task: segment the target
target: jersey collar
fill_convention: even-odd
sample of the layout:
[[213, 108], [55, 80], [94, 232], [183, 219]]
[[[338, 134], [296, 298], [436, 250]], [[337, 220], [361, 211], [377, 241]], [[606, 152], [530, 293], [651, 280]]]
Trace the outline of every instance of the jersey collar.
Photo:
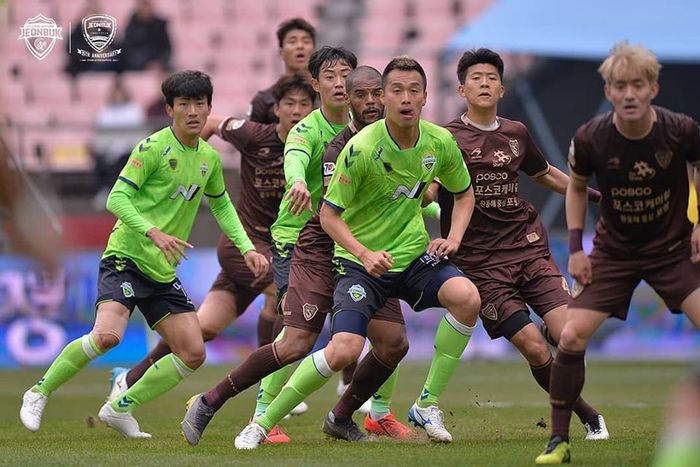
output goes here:
[[173, 137], [177, 142], [180, 146], [183, 151], [191, 151], [198, 152], [200, 147], [199, 141], [198, 137], [197, 143], [197, 147], [193, 148], [185, 145], [179, 140], [173, 130], [172, 126], [167, 127], [169, 128]]

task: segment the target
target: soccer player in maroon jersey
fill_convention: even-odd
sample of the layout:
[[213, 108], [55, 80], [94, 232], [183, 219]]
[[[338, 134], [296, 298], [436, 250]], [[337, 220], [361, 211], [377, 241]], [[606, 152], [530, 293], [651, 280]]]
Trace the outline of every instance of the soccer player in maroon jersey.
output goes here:
[[[551, 377], [552, 434], [545, 451], [536, 458], [538, 465], [570, 462], [569, 427], [572, 407], [583, 387], [585, 374], [584, 354], [589, 339], [605, 320], [611, 317], [626, 319], [632, 293], [641, 280], [646, 281], [661, 297], [672, 312], [684, 312], [697, 329], [700, 323], [700, 231], [690, 223], [686, 215], [689, 187], [686, 170], [688, 162], [697, 168], [700, 161], [700, 128], [690, 117], [650, 104], [659, 91], [658, 77], [660, 66], [654, 54], [645, 48], [622, 42], [616, 45], [598, 70], [605, 82], [605, 96], [613, 107], [612, 111], [596, 117], [578, 129], [571, 144], [568, 157], [571, 179], [566, 192], [566, 212], [570, 240], [569, 272], [574, 279], [565, 323], [560, 337]], [[602, 194], [601, 217], [597, 224], [593, 250], [588, 256], [583, 250], [581, 241], [586, 211], [586, 181], [594, 174]]]
[[[315, 47], [316, 30], [306, 19], [295, 17], [280, 23], [276, 33], [279, 46], [279, 54], [284, 64], [284, 71], [282, 76], [290, 76], [296, 73], [309, 74], [308, 67], [310, 57]], [[279, 119], [273, 109], [275, 102], [271, 86], [258, 92], [251, 102], [248, 112], [249, 121], [262, 123], [277, 123]]]
[[[258, 252], [270, 258], [271, 238], [269, 229], [276, 217], [280, 201], [284, 192], [283, 152], [285, 139], [291, 128], [312, 110], [315, 91], [301, 74], [280, 79], [272, 89], [275, 100], [274, 112], [280, 117], [280, 123], [262, 124], [232, 117], [209, 116], [201, 136], [206, 140], [214, 133], [235, 146], [241, 153], [241, 194], [237, 209], [242, 224]], [[266, 307], [271, 320], [261, 314], [258, 325], [260, 346], [272, 342], [272, 325], [276, 316], [276, 294], [270, 270], [266, 276], [257, 279], [247, 267], [243, 257], [235, 246], [225, 235], [221, 235], [217, 251], [218, 261], [222, 268], [197, 312], [197, 316], [205, 342], [215, 338], [223, 329], [244, 312], [253, 300], [261, 293], [266, 293]], [[162, 338], [143, 360], [131, 369], [117, 368], [113, 370], [112, 393], [109, 397], [114, 397], [133, 385], [153, 363], [172, 351]]]
[[[468, 111], [445, 126], [454, 135], [473, 178], [476, 202], [472, 219], [458, 251], [451, 259], [478, 288], [482, 301], [480, 316], [485, 329], [492, 339], [503, 337], [510, 341], [528, 361], [534, 379], [547, 392], [553, 358], [546, 341], [530, 317], [528, 305], [544, 320], [553, 339], [557, 340], [564, 322], [569, 293], [566, 280], [551, 257], [545, 228], [535, 208], [527, 201], [519, 197], [519, 172], [523, 172], [540, 185], [552, 191], [564, 194], [568, 183], [568, 176], [548, 163], [533, 140], [524, 124], [497, 115], [497, 106], [505, 91], [502, 81], [504, 66], [500, 55], [488, 49], [465, 51], [458, 64], [459, 95], [468, 103]], [[587, 430], [587, 439], [606, 439], [608, 435], [602, 415], [580, 398], [574, 409]], [[441, 231], [446, 235], [452, 210], [452, 196], [441, 189], [438, 194], [442, 212]], [[596, 200], [600, 194], [591, 189], [591, 194]]]

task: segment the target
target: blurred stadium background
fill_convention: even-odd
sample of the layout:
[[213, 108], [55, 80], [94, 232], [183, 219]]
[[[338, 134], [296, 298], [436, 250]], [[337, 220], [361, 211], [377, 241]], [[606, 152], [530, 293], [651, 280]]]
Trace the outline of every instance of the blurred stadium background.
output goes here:
[[[255, 92], [272, 84], [282, 71], [275, 34], [278, 23], [293, 16], [305, 17], [318, 28], [317, 46], [341, 44], [356, 52], [361, 63], [381, 68], [396, 54], [411, 54], [423, 64], [428, 76], [428, 103], [423, 117], [442, 124], [462, 112], [465, 103], [456, 95], [455, 65], [463, 49], [487, 45], [505, 55], [507, 95], [500, 105], [500, 115], [526, 122], [551, 163], [565, 169], [565, 150], [576, 127], [606, 108], [596, 67], [615, 41], [626, 39], [641, 43], [658, 53], [662, 64], [660, 104], [700, 119], [700, 96], [695, 89], [700, 79], [700, 40], [697, 25], [700, 3], [680, 0], [655, 1], [459, 0], [149, 0], [155, 15], [166, 20], [171, 46], [170, 69], [203, 69], [214, 81], [214, 113], [244, 116]], [[93, 323], [98, 259], [114, 220], [104, 209], [104, 196], [116, 174], [113, 167], [140, 138], [162, 126], [160, 84], [166, 72], [156, 69], [109, 71], [115, 63], [102, 64], [107, 70], [77, 71], [68, 64], [75, 60], [81, 19], [89, 13], [106, 13], [117, 19], [115, 44], [123, 43], [128, 22], [141, 1], [41, 0], [0, 0], [0, 132], [15, 155], [19, 168], [27, 173], [62, 222], [65, 257], [63, 274], [48, 281], [26, 258], [14, 254], [9, 239], [0, 236], [0, 367], [47, 366], [65, 343], [88, 331]], [[670, 314], [657, 296], [645, 286], [638, 289], [628, 323], [608, 322], [592, 344], [591, 353], [602, 357], [640, 359], [688, 359], [698, 355], [700, 338], [683, 317]], [[219, 230], [205, 207], [191, 237], [196, 249], [178, 273], [196, 303], [201, 301], [218, 269], [214, 248]], [[255, 320], [262, 301], [256, 301], [248, 312], [220, 338], [208, 345], [208, 363], [236, 361], [255, 347]], [[526, 182], [521, 192], [538, 207], [551, 231], [552, 250], [565, 271], [563, 197], [550, 196]], [[35, 58], [18, 35], [26, 20], [40, 14], [53, 19], [62, 30], [62, 37], [43, 60]], [[411, 343], [410, 360], [429, 359], [438, 313], [409, 314], [407, 318]], [[148, 335], [139, 319], [133, 320], [122, 345], [96, 363], [100, 365], [127, 364], [137, 361], [146, 352]], [[122, 125], [101, 117], [117, 81], [138, 109], [139, 124]], [[503, 341], [491, 342], [482, 331], [475, 338], [464, 358], [511, 358], [516, 356]], [[225, 164], [229, 189], [235, 199], [238, 191], [238, 157], [231, 146], [213, 138]], [[116, 61], [136, 52], [124, 46]]]

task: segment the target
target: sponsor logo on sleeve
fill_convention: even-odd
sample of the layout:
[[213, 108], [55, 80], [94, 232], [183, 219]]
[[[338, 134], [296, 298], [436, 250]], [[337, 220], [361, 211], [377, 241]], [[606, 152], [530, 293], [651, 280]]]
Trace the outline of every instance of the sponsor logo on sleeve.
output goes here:
[[335, 163], [333, 162], [324, 162], [323, 165], [323, 176], [332, 176], [334, 172], [335, 168]]
[[244, 124], [246, 120], [242, 119], [232, 119], [227, 123], [226, 128], [228, 131], [232, 131], [240, 129]]

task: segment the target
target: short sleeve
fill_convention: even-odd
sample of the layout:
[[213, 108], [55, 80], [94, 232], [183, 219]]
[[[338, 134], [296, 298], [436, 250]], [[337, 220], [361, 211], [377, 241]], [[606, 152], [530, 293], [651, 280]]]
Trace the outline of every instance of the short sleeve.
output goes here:
[[443, 149], [443, 153], [440, 158], [441, 162], [439, 170], [436, 174], [436, 178], [439, 178], [441, 185], [447, 190], [452, 193], [457, 194], [467, 191], [471, 184], [471, 178], [463, 158], [462, 153], [457, 144], [454, 137], [450, 136], [445, 142]]
[[593, 171], [591, 161], [591, 156], [585, 144], [581, 134], [580, 129], [571, 141], [567, 157], [568, 161], [570, 176], [582, 179], [587, 179], [592, 175]]
[[550, 170], [550, 165], [533, 139], [527, 130], [525, 130], [525, 152], [523, 156], [523, 160], [519, 168], [525, 173], [531, 177], [538, 177], [546, 174]]
[[354, 198], [358, 187], [363, 182], [364, 166], [364, 160], [354, 146], [351, 140], [340, 153], [324, 200], [325, 203], [339, 210], [344, 210], [349, 206]]
[[255, 132], [256, 123], [242, 119], [238, 119], [231, 117], [229, 117], [220, 124], [219, 133], [221, 138], [235, 146], [239, 151], [243, 151], [252, 139]]
[[689, 117], [686, 119], [685, 132], [684, 136], [685, 138], [685, 145], [684, 143], [686, 161], [696, 165], [700, 165], [700, 128], [695, 120]]

